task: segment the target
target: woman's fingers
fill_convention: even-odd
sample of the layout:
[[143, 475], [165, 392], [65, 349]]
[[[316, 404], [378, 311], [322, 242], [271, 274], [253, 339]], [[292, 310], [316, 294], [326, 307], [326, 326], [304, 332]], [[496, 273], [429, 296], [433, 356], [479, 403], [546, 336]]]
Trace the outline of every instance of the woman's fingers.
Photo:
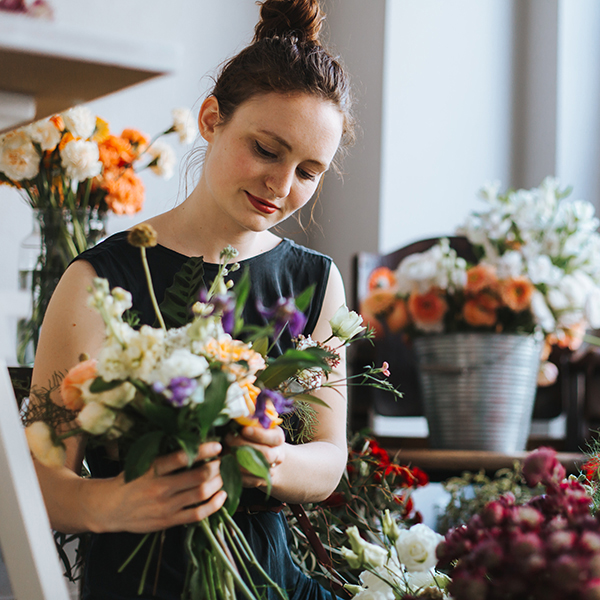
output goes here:
[[[154, 463], [154, 475], [158, 477], [164, 476], [188, 466], [188, 456], [182, 449], [181, 451], [173, 453], [157, 458]], [[208, 442], [210, 443], [200, 444], [196, 457], [196, 461], [204, 460], [216, 457], [220, 454], [222, 447], [218, 442]]]

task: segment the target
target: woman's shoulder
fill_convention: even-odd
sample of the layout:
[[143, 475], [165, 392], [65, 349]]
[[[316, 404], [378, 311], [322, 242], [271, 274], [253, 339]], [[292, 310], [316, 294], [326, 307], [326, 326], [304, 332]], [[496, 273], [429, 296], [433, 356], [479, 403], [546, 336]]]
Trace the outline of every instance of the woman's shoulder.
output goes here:
[[329, 256], [318, 251], [304, 246], [288, 238], [282, 238], [281, 243], [272, 250], [274, 260], [284, 263], [288, 266], [315, 266], [319, 265], [325, 268], [329, 269], [333, 261]]

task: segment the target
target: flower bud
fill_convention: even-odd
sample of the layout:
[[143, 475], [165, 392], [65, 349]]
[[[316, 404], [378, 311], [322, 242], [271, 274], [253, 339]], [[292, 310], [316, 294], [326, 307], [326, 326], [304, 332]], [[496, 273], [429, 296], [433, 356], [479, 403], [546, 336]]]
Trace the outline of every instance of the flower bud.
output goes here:
[[382, 521], [382, 530], [384, 534], [389, 538], [392, 543], [395, 543], [399, 537], [400, 531], [395, 521], [391, 515], [389, 509], [386, 509], [383, 516]]

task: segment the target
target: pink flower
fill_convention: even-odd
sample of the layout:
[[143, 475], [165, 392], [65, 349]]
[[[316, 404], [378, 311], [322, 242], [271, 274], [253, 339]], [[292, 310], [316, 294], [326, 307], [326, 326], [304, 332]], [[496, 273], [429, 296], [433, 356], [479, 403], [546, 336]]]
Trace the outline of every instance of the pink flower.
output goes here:
[[527, 456], [523, 464], [523, 475], [527, 483], [530, 487], [534, 487], [540, 483], [545, 485], [558, 484], [565, 476], [565, 469], [556, 458], [556, 450], [546, 447], [541, 447]]

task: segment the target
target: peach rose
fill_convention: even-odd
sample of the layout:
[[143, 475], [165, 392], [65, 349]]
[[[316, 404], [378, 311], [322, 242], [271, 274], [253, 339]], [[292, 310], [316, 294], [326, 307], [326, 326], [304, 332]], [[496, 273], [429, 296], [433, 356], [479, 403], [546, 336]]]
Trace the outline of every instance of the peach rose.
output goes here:
[[61, 384], [60, 391], [65, 407], [70, 410], [77, 411], [82, 410], [84, 403], [82, 396], [82, 385], [97, 376], [97, 359], [89, 359], [79, 363], [68, 372]]

